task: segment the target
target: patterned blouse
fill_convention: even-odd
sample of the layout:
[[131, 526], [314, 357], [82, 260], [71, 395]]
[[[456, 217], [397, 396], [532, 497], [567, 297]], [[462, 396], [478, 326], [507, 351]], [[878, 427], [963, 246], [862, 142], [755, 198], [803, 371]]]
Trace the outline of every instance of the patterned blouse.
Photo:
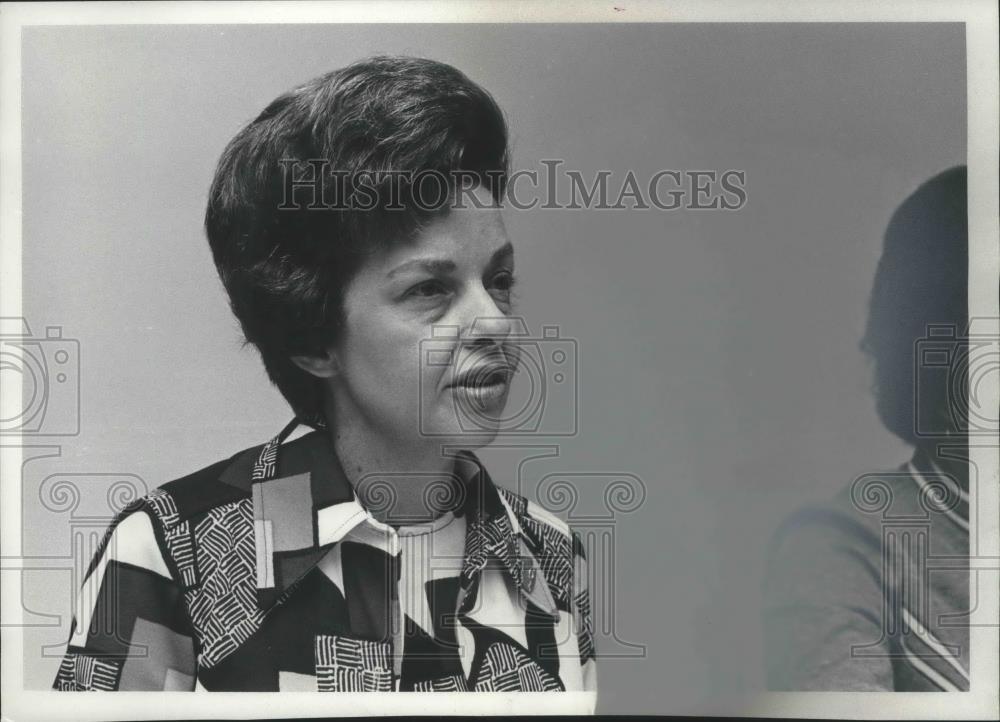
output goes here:
[[73, 620], [71, 636], [53, 687], [62, 690], [379, 691], [596, 691], [595, 655], [585, 557], [580, 539], [561, 520], [521, 496], [496, 486], [473, 454], [461, 453], [476, 471], [464, 478], [449, 528], [464, 530], [464, 550], [459, 563], [444, 564], [419, 581], [427, 598], [418, 621], [405, 612], [415, 602], [399, 603], [401, 536], [358, 503], [325, 432], [315, 431], [285, 443], [294, 422], [273, 440], [165, 485], [126, 507], [113, 522], [88, 570]]

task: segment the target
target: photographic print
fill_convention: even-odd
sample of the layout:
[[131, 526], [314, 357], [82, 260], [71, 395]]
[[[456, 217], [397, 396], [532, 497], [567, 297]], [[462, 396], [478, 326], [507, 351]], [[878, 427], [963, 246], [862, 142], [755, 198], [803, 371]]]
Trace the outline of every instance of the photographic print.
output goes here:
[[998, 710], [998, 405], [997, 23], [995, 3], [779, 6], [767, 3], [627, 4], [335, 3], [3, 4], [2, 370], [4, 716], [16, 720], [420, 714], [666, 714], [827, 717], [994, 718]]

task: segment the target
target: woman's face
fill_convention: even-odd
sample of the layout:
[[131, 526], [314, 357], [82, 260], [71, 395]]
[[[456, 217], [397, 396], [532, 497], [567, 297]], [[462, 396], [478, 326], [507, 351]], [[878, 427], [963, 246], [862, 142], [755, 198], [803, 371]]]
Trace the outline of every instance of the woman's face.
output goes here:
[[485, 190], [475, 190], [482, 209], [469, 202], [432, 221], [409, 243], [399, 244], [368, 259], [344, 291], [344, 330], [332, 350], [337, 370], [329, 380], [337, 423], [364, 424], [365, 430], [395, 443], [412, 444], [423, 440], [463, 444], [468, 447], [483, 446], [495, 436], [517, 358], [508, 342], [514, 267], [513, 250], [499, 211]]

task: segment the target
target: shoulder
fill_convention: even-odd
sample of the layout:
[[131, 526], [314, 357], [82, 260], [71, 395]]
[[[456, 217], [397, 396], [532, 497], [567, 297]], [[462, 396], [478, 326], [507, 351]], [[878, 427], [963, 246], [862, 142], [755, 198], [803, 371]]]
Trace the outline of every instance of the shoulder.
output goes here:
[[[208, 514], [225, 514], [234, 504], [243, 507], [252, 503], [255, 467], [266, 445], [262, 443], [247, 448], [186, 475], [163, 484], [145, 497], [144, 502], [168, 528], [189, 520], [199, 519]], [[319, 496], [313, 502], [341, 500], [350, 493], [331, 448], [321, 432], [313, 431], [282, 444], [274, 481], [289, 477], [307, 475], [320, 475], [325, 480], [322, 485], [312, 485], [311, 491]]]
[[194, 471], [164, 483], [139, 500], [136, 505], [147, 507], [167, 528], [194, 518], [213, 510], [251, 497], [252, 469], [265, 444], [258, 444], [216, 461]]
[[160, 496], [169, 495], [176, 505], [179, 514], [183, 517], [193, 516], [200, 512], [250, 496], [251, 470], [264, 445], [257, 445], [243, 450], [227, 458], [215, 462], [184, 476], [163, 484], [154, 494]]
[[[196, 530], [201, 519], [216, 512], [227, 519], [229, 524], [251, 524], [250, 500], [250, 470], [263, 445], [249, 448], [178, 478], [165, 483], [131, 502], [115, 516], [88, 570], [88, 575], [111, 560], [154, 572], [161, 576], [173, 578], [187, 588], [194, 585], [193, 558], [198, 536]], [[235, 516], [227, 512], [235, 502], [241, 512]]]
[[565, 610], [576, 608], [582, 611], [589, 607], [588, 576], [585, 549], [579, 534], [564, 521], [543, 507], [509, 490], [500, 489], [501, 496], [515, 514], [522, 539], [537, 563], [558, 608]]
[[522, 530], [532, 537], [549, 553], [561, 553], [568, 557], [578, 554], [583, 557], [584, 552], [579, 536], [567, 523], [548, 510], [523, 496], [502, 487], [497, 487], [502, 498], [513, 512]]
[[[586, 663], [594, 657], [593, 623], [591, 610], [589, 573], [585, 551], [580, 535], [564, 521], [545, 508], [511, 491], [498, 487], [502, 499], [515, 514], [522, 537], [537, 560], [556, 609], [570, 613], [581, 621], [578, 630], [578, 647], [582, 662]], [[586, 673], [592, 686], [596, 684], [592, 664]]]
[[851, 483], [841, 487], [835, 495], [820, 502], [803, 505], [784, 518], [770, 538], [767, 550], [766, 590], [771, 596], [802, 595], [811, 590], [828, 594], [835, 589], [841, 591], [880, 588], [883, 578], [884, 533], [887, 519], [914, 518], [913, 510], [919, 508], [919, 492], [911, 477], [902, 468], [895, 470], [861, 475]]
[[100, 567], [112, 561], [118, 564], [148, 570], [167, 578], [171, 576], [165, 561], [161, 544], [162, 534], [156, 523], [156, 516], [148, 506], [148, 496], [133, 502], [120, 511], [110, 525], [105, 534], [96, 553], [92, 558], [84, 577], [89, 577]]
[[881, 530], [884, 520], [893, 516], [900, 517], [911, 516], [919, 506], [919, 491], [910, 474], [902, 467], [895, 470], [862, 474], [850, 483], [840, 488], [835, 495], [823, 500], [802, 505], [782, 520], [771, 539], [771, 550], [794, 541], [794, 545], [828, 543], [863, 548], [878, 547], [881, 542]]

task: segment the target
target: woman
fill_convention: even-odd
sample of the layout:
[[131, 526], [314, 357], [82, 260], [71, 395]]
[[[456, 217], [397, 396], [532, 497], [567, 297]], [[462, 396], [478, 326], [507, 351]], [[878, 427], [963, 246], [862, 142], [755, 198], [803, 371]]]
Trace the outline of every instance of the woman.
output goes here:
[[[267, 372], [295, 412], [295, 420], [273, 439], [161, 487], [121, 512], [91, 565], [56, 688], [70, 690], [318, 690], [322, 691], [595, 690], [595, 664], [582, 545], [562, 522], [517, 494], [496, 487], [471, 451], [494, 438], [517, 358], [510, 335], [514, 255], [499, 210], [508, 170], [507, 129], [493, 97], [451, 66], [424, 59], [379, 56], [327, 74], [277, 98], [228, 145], [218, 165], [205, 218], [214, 261], [247, 340], [259, 349]], [[297, 425], [312, 427], [308, 434], [288, 439]]]

